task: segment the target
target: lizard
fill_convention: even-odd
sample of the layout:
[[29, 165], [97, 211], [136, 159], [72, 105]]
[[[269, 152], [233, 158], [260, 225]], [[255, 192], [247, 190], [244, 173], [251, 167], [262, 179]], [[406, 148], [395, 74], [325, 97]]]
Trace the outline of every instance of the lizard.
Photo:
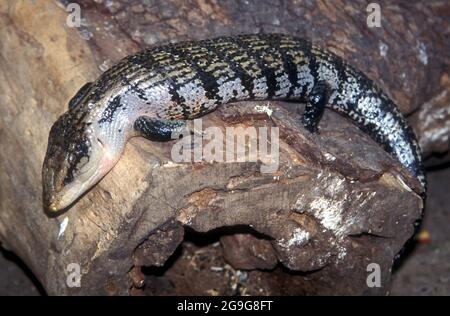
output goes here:
[[419, 180], [426, 192], [426, 183], [420, 148], [414, 133], [395, 103], [368, 77], [335, 54], [316, 45], [308, 40], [283, 34], [249, 34], [236, 36], [226, 36], [198, 41], [188, 41], [147, 48], [135, 54], [126, 57], [99, 76], [97, 80], [85, 84], [69, 102], [69, 108], [53, 125], [49, 134], [47, 150], [42, 169], [43, 199], [46, 210], [55, 211], [66, 209], [103, 178], [117, 163], [130, 137], [141, 136], [154, 141], [170, 140], [173, 131], [186, 125], [188, 121], [205, 115], [222, 105], [238, 101], [259, 100], [285, 100], [305, 103], [305, 109], [301, 119], [304, 127], [312, 133], [317, 133], [319, 121], [326, 107], [348, 118], [377, 142]]

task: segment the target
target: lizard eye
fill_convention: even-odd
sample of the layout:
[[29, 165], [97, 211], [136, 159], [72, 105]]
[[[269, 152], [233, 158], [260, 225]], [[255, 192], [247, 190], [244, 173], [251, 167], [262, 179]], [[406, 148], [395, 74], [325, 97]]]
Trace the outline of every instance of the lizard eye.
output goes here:
[[83, 156], [80, 160], [77, 165], [77, 170], [81, 171], [81, 172], [83, 171], [83, 167], [88, 163], [89, 159], [87, 156]]
[[66, 176], [65, 176], [63, 181], [65, 186], [71, 183], [74, 179], [73, 175], [71, 171], [70, 170]]

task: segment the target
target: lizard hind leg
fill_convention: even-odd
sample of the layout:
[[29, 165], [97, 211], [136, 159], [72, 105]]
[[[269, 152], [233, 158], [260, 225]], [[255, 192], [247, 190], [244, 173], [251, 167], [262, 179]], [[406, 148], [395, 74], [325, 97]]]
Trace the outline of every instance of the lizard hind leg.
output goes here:
[[322, 116], [329, 99], [331, 90], [330, 86], [324, 81], [320, 81], [315, 84], [308, 97], [304, 112], [302, 118], [302, 122], [305, 128], [312, 133], [317, 133], [318, 129], [318, 125]]

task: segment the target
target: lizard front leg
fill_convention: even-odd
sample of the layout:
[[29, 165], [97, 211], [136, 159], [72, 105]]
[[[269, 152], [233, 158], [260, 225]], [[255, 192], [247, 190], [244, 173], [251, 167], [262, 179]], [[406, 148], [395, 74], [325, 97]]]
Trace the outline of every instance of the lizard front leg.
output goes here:
[[186, 121], [177, 120], [171, 121], [172, 120], [157, 119], [151, 118], [147, 116], [141, 116], [135, 121], [134, 126], [134, 130], [141, 136], [153, 141], [167, 141], [171, 140], [173, 135], [177, 134], [178, 135], [182, 134], [183, 131], [185, 131], [187, 126]]
[[202, 131], [197, 131], [194, 127], [193, 121], [175, 120], [154, 119], [147, 116], [141, 116], [135, 121], [134, 125], [134, 129], [137, 133], [137, 134], [146, 138], [153, 141], [168, 141], [173, 139], [177, 139], [181, 136], [187, 134], [191, 134], [202, 135]]

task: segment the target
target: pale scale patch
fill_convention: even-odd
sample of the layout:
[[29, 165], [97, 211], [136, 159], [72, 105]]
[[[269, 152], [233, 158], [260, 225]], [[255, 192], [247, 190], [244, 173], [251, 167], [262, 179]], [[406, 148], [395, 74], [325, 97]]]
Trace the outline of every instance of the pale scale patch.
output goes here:
[[253, 93], [256, 99], [264, 99], [268, 97], [268, 92], [267, 94], [268, 89], [267, 85], [267, 81], [266, 77], [259, 77], [261, 78], [257, 78], [254, 82]]
[[214, 72], [213, 74], [215, 78], [219, 78], [217, 79], [217, 83], [219, 86], [228, 81], [232, 78], [235, 77], [235, 73], [229, 68], [227, 68]]
[[312, 75], [308, 65], [297, 66], [297, 75], [298, 79], [297, 83], [298, 85], [294, 90], [294, 95], [296, 96], [300, 96], [302, 91], [303, 87], [306, 86], [306, 92], [308, 95], [311, 91], [314, 85], [314, 78]]
[[196, 79], [195, 81], [192, 81], [184, 85], [179, 87], [178, 92], [179, 96], [185, 100], [184, 103], [188, 108], [193, 109], [199, 106], [200, 102], [207, 99], [206, 96], [206, 92], [204, 89], [200, 80]]
[[240, 79], [241, 78], [236, 78], [236, 79], [229, 81], [223, 82], [219, 87], [218, 95], [222, 98], [223, 102], [225, 103], [232, 99], [233, 98], [240, 99], [244, 99], [249, 97], [247, 92], [244, 88]]
[[171, 108], [174, 112], [178, 113], [182, 113], [182, 106], [172, 101], [172, 96], [170, 92], [170, 84], [167, 82], [160, 84], [144, 90], [145, 91], [145, 95], [147, 99], [147, 103], [151, 105], [152, 109], [152, 113], [153, 112], [163, 118], [164, 118], [166, 112], [168, 108]]
[[156, 86], [146, 88], [144, 87], [140, 88], [145, 92], [145, 97], [148, 101], [147, 102], [151, 104], [157, 104], [162, 107], [166, 107], [171, 104], [173, 104], [173, 101], [171, 100], [170, 87], [169, 83], [165, 82]]
[[278, 75], [276, 77], [276, 81], [279, 88], [275, 93], [276, 98], [277, 97], [285, 97], [288, 95], [291, 85], [291, 83], [287, 74], [282, 71], [279, 71], [274, 74]]
[[368, 95], [361, 97], [357, 103], [357, 107], [358, 111], [359, 112], [363, 115], [370, 121], [374, 123], [378, 124], [380, 116], [380, 110], [381, 100], [377, 97], [376, 97]]
[[353, 76], [349, 76], [346, 81], [342, 83], [342, 89], [340, 93], [342, 99], [345, 100], [355, 103], [357, 102], [357, 98], [359, 95], [361, 91], [360, 92], [360, 87], [356, 80]]
[[333, 90], [338, 89], [339, 85], [339, 79], [337, 71], [333, 65], [327, 62], [326, 62], [321, 61], [319, 65], [318, 74], [318, 79], [327, 83], [329, 84], [332, 89]]
[[384, 134], [388, 142], [393, 145], [393, 154], [405, 167], [410, 168], [414, 165], [414, 154], [413, 149], [405, 139], [404, 131], [402, 126], [398, 120], [393, 114], [388, 112], [382, 113], [380, 109], [381, 103], [380, 98], [372, 96], [364, 96], [358, 103], [358, 111], [364, 116], [366, 121], [375, 125], [375, 129]]

